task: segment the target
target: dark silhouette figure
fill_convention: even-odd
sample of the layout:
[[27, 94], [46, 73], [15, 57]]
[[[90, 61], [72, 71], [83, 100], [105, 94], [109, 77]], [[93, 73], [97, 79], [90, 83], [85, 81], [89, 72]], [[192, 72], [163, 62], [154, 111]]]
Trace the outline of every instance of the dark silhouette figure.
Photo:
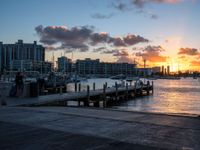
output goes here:
[[16, 96], [20, 96], [23, 92], [24, 83], [23, 82], [23, 75], [19, 72], [17, 72], [15, 79], [16, 92]]

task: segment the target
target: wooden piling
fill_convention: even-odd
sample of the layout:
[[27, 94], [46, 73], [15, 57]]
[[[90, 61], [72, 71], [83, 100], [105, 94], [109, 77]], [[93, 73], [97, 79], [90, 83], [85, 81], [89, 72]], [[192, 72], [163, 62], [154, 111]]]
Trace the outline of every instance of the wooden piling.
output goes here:
[[84, 102], [84, 106], [90, 107], [89, 106], [90, 94], [90, 87], [91, 86], [87, 85], [87, 98]]
[[151, 82], [147, 81], [147, 95], [149, 95], [150, 87], [150, 83]]
[[107, 89], [107, 82], [105, 82], [105, 86]]
[[68, 88], [66, 83], [66, 94], [68, 92]]
[[75, 80], [75, 92], [77, 92], [77, 82]]
[[94, 81], [93, 86], [93, 91], [95, 91], [95, 86], [96, 86]]
[[116, 81], [115, 84], [115, 100], [118, 100], [118, 85]]
[[105, 109], [106, 105], [106, 84], [104, 84], [103, 87], [103, 106]]
[[152, 95], [154, 92], [154, 82], [152, 80]]
[[78, 86], [78, 91], [81, 92], [81, 83], [79, 83]]
[[78, 100], [78, 106], [80, 106], [80, 100]]
[[143, 96], [143, 83], [140, 88], [140, 96]]
[[128, 99], [128, 83], [126, 83], [126, 99]]
[[60, 89], [60, 94], [62, 94], [62, 86], [60, 86], [59, 91]]
[[137, 80], [134, 84], [134, 97], [136, 97], [137, 93]]
[[68, 106], [68, 102], [66, 100], [64, 104], [66, 106]]

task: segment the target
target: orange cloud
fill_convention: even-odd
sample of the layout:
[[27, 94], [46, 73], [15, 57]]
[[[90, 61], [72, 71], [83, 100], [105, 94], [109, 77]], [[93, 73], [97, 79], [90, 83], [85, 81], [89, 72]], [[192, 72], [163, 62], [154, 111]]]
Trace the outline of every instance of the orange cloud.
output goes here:
[[140, 52], [136, 53], [136, 56], [141, 57], [146, 60], [154, 63], [165, 62], [166, 62], [168, 58], [167, 56], [163, 56], [162, 57], [161, 52], [166, 51], [160, 46], [148, 46], [142, 51], [144, 52]]
[[194, 67], [200, 67], [200, 61], [191, 61], [191, 63], [190, 64]]
[[180, 48], [178, 54], [181, 55], [191, 55], [192, 56], [199, 55], [200, 53], [198, 50], [199, 49], [193, 48]]

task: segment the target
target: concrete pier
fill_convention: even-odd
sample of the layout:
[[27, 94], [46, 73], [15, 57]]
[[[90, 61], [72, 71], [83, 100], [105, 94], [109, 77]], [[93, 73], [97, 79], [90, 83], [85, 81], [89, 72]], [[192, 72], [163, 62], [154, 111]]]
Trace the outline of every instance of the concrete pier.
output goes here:
[[81, 108], [62, 107], [0, 107], [0, 149], [70, 149], [95, 149], [99, 150], [108, 149], [138, 149], [136, 150], [145, 149], [161, 149], [200, 150], [200, 119], [195, 116], [190, 117], [186, 116], [166, 115], [160, 114], [146, 113], [132, 112], [118, 111], [107, 109]]

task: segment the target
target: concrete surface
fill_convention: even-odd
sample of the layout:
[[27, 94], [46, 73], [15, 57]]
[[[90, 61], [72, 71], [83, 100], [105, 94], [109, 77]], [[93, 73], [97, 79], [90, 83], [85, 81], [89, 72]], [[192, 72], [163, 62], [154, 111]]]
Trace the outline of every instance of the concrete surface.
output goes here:
[[131, 112], [117, 111], [105, 109], [77, 108], [63, 107], [0, 107], [0, 149], [185, 149], [183, 150], [189, 149], [200, 150], [200, 119], [197, 117], [188, 117], [147, 113]]

